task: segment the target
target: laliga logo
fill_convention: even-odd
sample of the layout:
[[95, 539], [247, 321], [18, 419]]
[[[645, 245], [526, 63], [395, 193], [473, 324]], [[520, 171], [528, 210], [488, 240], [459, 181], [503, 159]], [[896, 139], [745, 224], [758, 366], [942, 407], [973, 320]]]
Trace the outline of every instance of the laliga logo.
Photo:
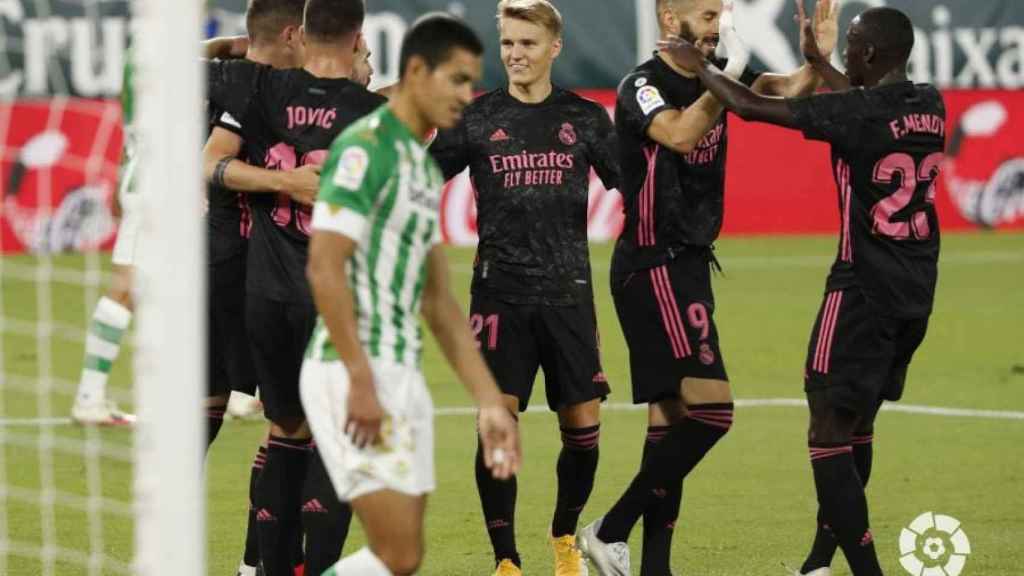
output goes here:
[[908, 527], [902, 530], [899, 539], [900, 555], [900, 563], [906, 572], [914, 576], [958, 576], [963, 570], [968, 556], [971, 552], [970, 543], [958, 520], [950, 516], [927, 512], [914, 519]]
[[973, 105], [962, 116], [950, 140], [947, 161], [943, 167], [943, 179], [962, 215], [975, 224], [988, 228], [1015, 221], [1024, 215], [1024, 148], [1020, 144], [1019, 135], [1020, 124], [1004, 103], [997, 100], [986, 100]]

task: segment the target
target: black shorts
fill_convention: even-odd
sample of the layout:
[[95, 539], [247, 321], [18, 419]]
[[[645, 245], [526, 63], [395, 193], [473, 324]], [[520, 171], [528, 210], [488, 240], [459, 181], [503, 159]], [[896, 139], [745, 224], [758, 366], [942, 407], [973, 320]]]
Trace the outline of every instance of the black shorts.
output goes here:
[[858, 287], [827, 293], [811, 334], [805, 371], [805, 392], [823, 391], [830, 406], [861, 414], [870, 414], [881, 400], [897, 401], [902, 397], [907, 372], [912, 356], [923, 340], [927, 329], [928, 318], [903, 319], [880, 316], [869, 303]]
[[208, 396], [228, 395], [234, 389], [254, 396], [257, 387], [245, 322], [245, 302], [246, 258], [244, 252], [237, 256], [208, 265]]
[[707, 250], [684, 250], [665, 265], [621, 275], [612, 274], [612, 294], [616, 310], [630, 354], [630, 366], [634, 404], [649, 403], [680, 396], [680, 382], [686, 377], [727, 381], [727, 375], [719, 344], [718, 331], [713, 319], [714, 301], [711, 285], [711, 269]]
[[494, 295], [473, 293], [470, 309], [470, 325], [477, 337], [482, 353], [502, 392], [518, 398], [520, 412], [528, 406], [538, 368], [544, 371], [547, 405], [553, 410], [607, 397], [610, 390], [600, 364], [599, 339], [593, 302], [589, 300], [572, 306], [553, 306], [537, 304], [518, 304], [507, 302]]
[[248, 336], [252, 352], [253, 363], [258, 379], [265, 415], [270, 421], [291, 417], [305, 417], [299, 395], [299, 378], [306, 348], [316, 322], [316, 310], [312, 303], [293, 303], [279, 302], [249, 293], [246, 300]]

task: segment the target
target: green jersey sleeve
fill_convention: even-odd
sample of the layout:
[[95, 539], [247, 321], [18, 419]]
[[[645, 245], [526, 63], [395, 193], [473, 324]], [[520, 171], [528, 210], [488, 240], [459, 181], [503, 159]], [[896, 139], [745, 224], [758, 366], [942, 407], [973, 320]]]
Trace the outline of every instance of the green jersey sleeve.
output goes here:
[[334, 143], [321, 176], [318, 198], [314, 207], [312, 225], [313, 229], [338, 233], [346, 236], [357, 242], [362, 242], [367, 231], [370, 212], [388, 183], [394, 159], [377, 145], [372, 134], [356, 132], [355, 134], [345, 134]]

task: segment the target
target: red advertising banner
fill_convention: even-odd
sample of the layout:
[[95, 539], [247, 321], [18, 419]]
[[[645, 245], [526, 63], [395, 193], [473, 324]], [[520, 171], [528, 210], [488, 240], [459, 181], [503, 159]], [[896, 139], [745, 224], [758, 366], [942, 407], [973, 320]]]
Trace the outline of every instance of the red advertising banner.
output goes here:
[[122, 140], [120, 104], [116, 101], [75, 99], [71, 98], [0, 103], [0, 195], [4, 199], [0, 208], [0, 253], [78, 251], [111, 247], [117, 224], [110, 208], [116, 189]]
[[[0, 104], [0, 197], [0, 251], [5, 253], [78, 250], [110, 247], [117, 226], [110, 209], [116, 187], [118, 163], [122, 138], [119, 106], [115, 101], [56, 99]], [[1024, 132], [1024, 91], [953, 91], [946, 91], [949, 148], [939, 181], [937, 206], [944, 231], [990, 228], [1024, 229]], [[727, 172], [725, 235], [834, 233], [839, 224], [827, 144], [806, 141], [799, 133], [767, 125], [745, 122], [735, 117], [730, 120], [730, 142]], [[472, 187], [465, 173], [447, 185], [441, 204], [444, 240], [460, 246], [476, 243], [476, 213]], [[608, 191], [592, 175], [589, 208], [589, 236], [597, 241], [615, 238], [622, 226], [621, 198], [616, 191]], [[583, 94], [606, 105], [610, 114], [614, 105], [613, 91], [590, 91]]]

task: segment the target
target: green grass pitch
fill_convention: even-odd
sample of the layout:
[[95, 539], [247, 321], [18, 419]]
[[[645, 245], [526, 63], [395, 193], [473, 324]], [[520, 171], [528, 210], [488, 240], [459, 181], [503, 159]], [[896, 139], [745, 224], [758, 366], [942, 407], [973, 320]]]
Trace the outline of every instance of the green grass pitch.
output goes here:
[[[921, 512], [934, 511], [959, 518], [973, 548], [963, 575], [989, 576], [1019, 574], [1024, 560], [1024, 462], [1021, 458], [1024, 420], [883, 412], [876, 428], [875, 466], [868, 492], [877, 549], [887, 574], [899, 575], [899, 531]], [[781, 562], [798, 566], [810, 543], [816, 506], [805, 444], [806, 408], [794, 407], [739, 407], [732, 431], [686, 481], [685, 498], [674, 541], [673, 566], [677, 573], [713, 576], [782, 575]], [[904, 404], [1024, 412], [1024, 234], [967, 234], [945, 236], [937, 302], [927, 339], [915, 357]], [[735, 238], [721, 241], [717, 252], [726, 274], [716, 278], [717, 311], [723, 350], [737, 399], [802, 398], [802, 361], [836, 240], [820, 238]], [[2, 269], [2, 382], [0, 416], [5, 420], [67, 415], [82, 353], [81, 329], [100, 291], [73, 283], [53, 283], [48, 294], [26, 276], [38, 263], [29, 257], [5, 257]], [[424, 576], [489, 575], [493, 565], [473, 480], [474, 430], [472, 416], [440, 416], [436, 422], [438, 491], [430, 498]], [[265, 427], [257, 422], [227, 422], [208, 458], [208, 575], [233, 575], [243, 546], [249, 463]], [[63, 494], [86, 494], [91, 470], [82, 456], [56, 453], [51, 465], [38, 454], [39, 426], [3, 426], [3, 479], [13, 490], [0, 504], [0, 517], [13, 541], [39, 544], [48, 523], [30, 497], [48, 477]], [[547, 536], [555, 495], [554, 465], [560, 445], [555, 417], [541, 410], [521, 418], [525, 462], [519, 481], [517, 535], [526, 574], [552, 574]], [[608, 508], [636, 471], [645, 429], [644, 412], [609, 409], [603, 413], [601, 455], [596, 487], [581, 521], [588, 522]], [[103, 553], [122, 562], [131, 562], [131, 519], [108, 509], [98, 526], [85, 512], [60, 504], [51, 530], [62, 548], [88, 552], [90, 538], [102, 538]], [[592, 247], [604, 367], [613, 387], [610, 403], [629, 403], [628, 357], [606, 287], [610, 245]], [[424, 367], [438, 407], [466, 406], [470, 402], [429, 340]], [[131, 464], [106, 457], [100, 472], [103, 495], [113, 500], [130, 501]], [[113, 451], [131, 448], [131, 434], [124, 430], [85, 431], [71, 426], [53, 427], [57, 440], [94, 438]], [[453, 281], [460, 298], [467, 304], [472, 250], [452, 249]], [[42, 572], [31, 546], [7, 557], [6, 574], [23, 576]], [[44, 346], [28, 330], [45, 313], [59, 322], [51, 344]], [[32, 387], [42, 364], [50, 365], [59, 390], [43, 399]], [[130, 346], [113, 370], [113, 387], [129, 398]], [[52, 261], [58, 269], [82, 269], [84, 258], [64, 255]], [[84, 566], [58, 559], [58, 574], [88, 574]], [[344, 549], [349, 553], [363, 544], [362, 533], [355, 527]], [[836, 575], [850, 574], [839, 556]], [[41, 463], [53, 472], [40, 474]]]

